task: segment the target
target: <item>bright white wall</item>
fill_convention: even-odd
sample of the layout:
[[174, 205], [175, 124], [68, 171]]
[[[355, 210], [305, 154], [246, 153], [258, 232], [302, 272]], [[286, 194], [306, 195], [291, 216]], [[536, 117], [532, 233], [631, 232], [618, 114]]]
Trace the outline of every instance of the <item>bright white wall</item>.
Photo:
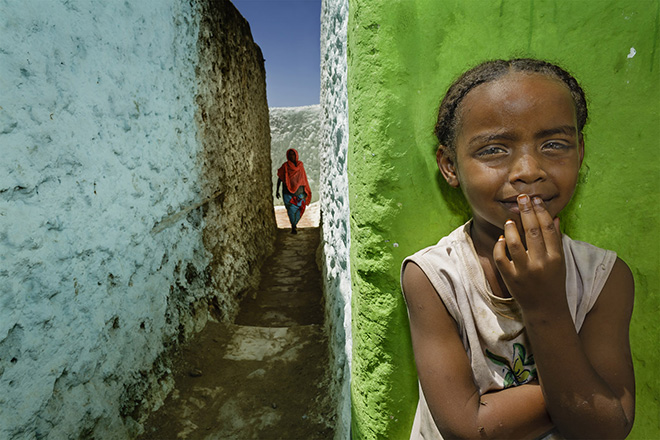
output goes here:
[[[299, 152], [300, 160], [303, 161], [312, 193], [311, 203], [318, 201], [319, 197], [320, 123], [321, 108], [319, 104], [310, 106], [290, 107], [273, 107], [269, 109], [271, 137], [272, 180], [275, 188], [277, 183], [277, 170], [286, 160], [286, 151], [290, 148], [294, 148]], [[273, 194], [274, 204], [283, 205], [282, 199], [276, 199]]]
[[346, 32], [348, 17], [348, 0], [323, 0], [321, 25], [321, 108], [320, 201], [322, 213], [322, 244], [324, 285], [326, 301], [327, 322], [330, 326], [331, 351], [336, 370], [333, 379], [339, 406], [335, 439], [349, 439], [351, 414], [350, 392], [351, 332], [351, 285], [349, 251], [350, 247], [349, 208], [347, 170], [348, 126], [346, 39]]

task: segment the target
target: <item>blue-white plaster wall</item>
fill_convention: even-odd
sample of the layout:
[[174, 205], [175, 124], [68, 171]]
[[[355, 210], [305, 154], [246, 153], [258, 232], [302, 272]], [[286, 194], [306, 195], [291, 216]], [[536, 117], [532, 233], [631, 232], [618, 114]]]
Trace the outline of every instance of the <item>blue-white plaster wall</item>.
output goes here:
[[[215, 264], [208, 249], [227, 240], [220, 232], [234, 224], [249, 230], [250, 215], [235, 213], [243, 221], [221, 224], [224, 213], [216, 199], [220, 188], [201, 176], [205, 169], [202, 151], [209, 148], [200, 136], [198, 106], [200, 89], [196, 75], [201, 2], [177, 0], [122, 2], [89, 0], [20, 2], [0, 0], [0, 293], [0, 439], [77, 438], [127, 439], [140, 431], [138, 408], [157, 406], [172, 386], [162, 354], [206, 324], [211, 285], [229, 285], [221, 278], [230, 277], [233, 289], [240, 289], [247, 277], [242, 268], [257, 268], [260, 256], [236, 243]], [[249, 175], [256, 194], [268, 204], [252, 203], [264, 218], [257, 221], [264, 230], [275, 229], [270, 194], [268, 144], [265, 140], [265, 161], [231, 147], [240, 158], [250, 157], [250, 168], [265, 168], [263, 183]], [[233, 80], [213, 61], [214, 87], [224, 93]], [[247, 232], [243, 234], [252, 246], [268, 249], [273, 237], [260, 231], [258, 241]], [[235, 310], [234, 298], [220, 298], [220, 313], [227, 317]], [[261, 77], [263, 115], [259, 115], [268, 136], [265, 85]], [[220, 225], [204, 237], [209, 208]], [[231, 115], [244, 107], [232, 94]], [[241, 41], [242, 54], [261, 52]], [[230, 165], [216, 171], [231, 181]], [[246, 135], [244, 144], [255, 150], [253, 134]], [[234, 123], [231, 116], [223, 117], [225, 126]], [[241, 260], [241, 268], [235, 269], [232, 262]], [[249, 29], [245, 23], [236, 33]]]

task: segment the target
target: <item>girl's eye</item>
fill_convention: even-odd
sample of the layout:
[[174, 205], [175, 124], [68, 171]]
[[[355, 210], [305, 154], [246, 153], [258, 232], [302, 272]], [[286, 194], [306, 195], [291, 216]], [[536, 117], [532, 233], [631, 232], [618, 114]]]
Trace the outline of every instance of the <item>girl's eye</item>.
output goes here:
[[552, 141], [554, 142], [549, 142], [543, 145], [542, 148], [544, 150], [556, 151], [557, 150], [562, 150], [570, 148], [568, 144]]
[[483, 148], [477, 152], [477, 156], [481, 157], [490, 156], [503, 153], [506, 151], [501, 147], [496, 145], [491, 145]]

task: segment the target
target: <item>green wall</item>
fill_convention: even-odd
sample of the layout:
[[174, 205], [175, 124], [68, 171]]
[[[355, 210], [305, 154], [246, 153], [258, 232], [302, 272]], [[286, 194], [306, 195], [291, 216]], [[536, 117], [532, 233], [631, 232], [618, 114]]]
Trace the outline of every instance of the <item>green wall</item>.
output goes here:
[[462, 196], [443, 183], [435, 165], [433, 128], [440, 98], [452, 80], [464, 70], [485, 59], [530, 56], [558, 62], [574, 74], [584, 86], [590, 103], [590, 120], [586, 129], [586, 156], [576, 197], [561, 216], [565, 232], [574, 238], [615, 250], [632, 267], [636, 282], [636, 302], [632, 326], [632, 344], [637, 380], [637, 419], [630, 438], [657, 438], [660, 434], [657, 372], [660, 359], [658, 345], [660, 242], [659, 230], [660, 182], [659, 1], [441, 0], [350, 0], [348, 33], [349, 163], [353, 283], [353, 355], [352, 374], [353, 438], [407, 439], [417, 399], [415, 371], [411, 353], [406, 311], [399, 287], [399, 267], [404, 257], [435, 242], [469, 218]]

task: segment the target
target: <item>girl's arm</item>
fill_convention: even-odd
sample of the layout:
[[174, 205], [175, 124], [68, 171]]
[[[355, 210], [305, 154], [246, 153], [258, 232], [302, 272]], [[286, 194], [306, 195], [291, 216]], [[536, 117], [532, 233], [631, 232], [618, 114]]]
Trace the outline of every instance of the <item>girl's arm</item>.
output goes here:
[[553, 421], [566, 438], [625, 438], [632, 428], [634, 417], [634, 375], [628, 335], [628, 329], [633, 306], [633, 282], [630, 270], [622, 260], [617, 259], [609, 278], [594, 307], [588, 315], [578, 336], [567, 308], [563, 313], [557, 313], [555, 319], [548, 319], [547, 314], [529, 312], [525, 320], [547, 405]]
[[413, 347], [420, 382], [436, 425], [445, 439], [454, 438], [535, 438], [552, 429], [552, 424], [546, 411], [541, 387], [537, 384], [527, 384], [480, 396], [474, 381], [469, 360], [458, 333], [456, 324], [423, 271], [415, 263], [408, 263], [404, 269], [402, 284], [408, 306]]
[[[522, 224], [527, 245], [526, 251], [515, 225], [505, 224], [506, 239], [499, 241], [494, 250], [496, 264], [510, 292], [518, 301], [521, 307], [528, 337], [532, 346], [547, 409], [553, 422], [561, 433], [567, 438], [625, 438], [632, 427], [634, 416], [634, 377], [628, 333], [633, 304], [634, 286], [631, 272], [622, 260], [617, 259], [608, 279], [593, 308], [587, 316], [579, 334], [575, 330], [566, 299], [565, 282], [565, 266], [558, 223], [553, 221], [540, 201], [538, 204], [520, 204]], [[511, 258], [506, 257], [505, 244]]]
[[282, 184], [282, 180], [278, 178], [276, 190], [276, 198], [280, 199], [280, 188]]

